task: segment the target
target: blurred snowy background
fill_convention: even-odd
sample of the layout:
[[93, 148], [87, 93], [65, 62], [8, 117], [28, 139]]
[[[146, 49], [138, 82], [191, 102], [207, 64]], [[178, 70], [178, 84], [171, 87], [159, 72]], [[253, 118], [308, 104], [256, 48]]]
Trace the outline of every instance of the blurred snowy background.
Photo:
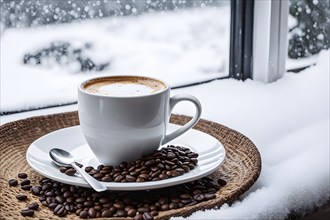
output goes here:
[[[113, 1], [48, 1], [11, 1], [1, 0], [1, 7], [2, 30], [1, 39], [1, 112], [7, 112], [72, 102], [76, 101], [76, 91], [78, 83], [85, 79], [95, 76], [120, 74], [129, 75], [148, 75], [164, 79], [174, 86], [228, 76], [227, 65], [229, 53], [230, 1], [162, 1], [137, 1], [133, 0]], [[17, 88], [25, 93], [17, 92]]]
[[[148, 75], [164, 79], [172, 86], [179, 86], [228, 76], [230, 25], [230, 0], [67, 0], [38, 0], [34, 1], [18, 0], [0, 0], [0, 21], [1, 53], [0, 62], [1, 80], [0, 99], [1, 105], [0, 114], [68, 103], [76, 102], [76, 87], [83, 79], [105, 75]], [[291, 0], [288, 36], [289, 45], [288, 51], [287, 70], [315, 64], [320, 50], [329, 48], [330, 42], [330, 5], [329, 1], [307, 0]], [[17, 92], [17, 88], [25, 93]]]

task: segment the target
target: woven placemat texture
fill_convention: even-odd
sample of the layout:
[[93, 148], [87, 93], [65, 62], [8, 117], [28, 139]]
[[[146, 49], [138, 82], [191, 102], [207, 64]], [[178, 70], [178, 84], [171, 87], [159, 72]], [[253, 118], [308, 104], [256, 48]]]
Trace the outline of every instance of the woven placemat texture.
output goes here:
[[[23, 202], [18, 202], [15, 196], [23, 191], [18, 187], [9, 187], [8, 181], [13, 178], [17, 178], [18, 172], [26, 172], [29, 176], [32, 185], [37, 184], [41, 177], [38, 173], [32, 170], [26, 162], [26, 152], [30, 144], [38, 138], [53, 131], [63, 128], [78, 125], [79, 123], [77, 112], [71, 112], [44, 116], [34, 117], [5, 124], [0, 127], [0, 219], [25, 219], [20, 214], [20, 210], [24, 208], [30, 203], [34, 201], [40, 203], [37, 196], [34, 196], [30, 193], [24, 193], [28, 196], [28, 200]], [[216, 192], [216, 198], [196, 204], [196, 205], [173, 210], [160, 212], [156, 219], [167, 219], [173, 216], [187, 216], [196, 211], [215, 208], [238, 199], [242, 194], [250, 188], [260, 175], [261, 169], [261, 160], [259, 152], [253, 142], [243, 135], [236, 131], [214, 122], [205, 120], [201, 120], [194, 128], [213, 136], [223, 144], [226, 150], [226, 159], [222, 166], [210, 176], [227, 180], [227, 184]], [[54, 215], [48, 208], [41, 205], [39, 211], [35, 211], [34, 218], [45, 219], [63, 219]], [[179, 115], [171, 115], [171, 123], [182, 125], [189, 121], [190, 117]], [[69, 214], [64, 219], [78, 219], [79, 217], [74, 214]]]

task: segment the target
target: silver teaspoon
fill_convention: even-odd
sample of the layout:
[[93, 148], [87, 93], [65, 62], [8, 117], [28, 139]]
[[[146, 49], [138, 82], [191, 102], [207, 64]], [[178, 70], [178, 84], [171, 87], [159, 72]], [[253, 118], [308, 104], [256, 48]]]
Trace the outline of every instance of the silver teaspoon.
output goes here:
[[86, 181], [95, 191], [99, 192], [107, 190], [107, 188], [101, 183], [97, 180], [92, 177], [88, 174], [87, 175], [86, 171], [75, 164], [75, 160], [73, 156], [68, 152], [64, 150], [56, 148], [54, 148], [49, 151], [49, 154], [54, 163], [60, 166], [71, 167], [71, 166], [77, 171], [81, 174], [81, 175]]

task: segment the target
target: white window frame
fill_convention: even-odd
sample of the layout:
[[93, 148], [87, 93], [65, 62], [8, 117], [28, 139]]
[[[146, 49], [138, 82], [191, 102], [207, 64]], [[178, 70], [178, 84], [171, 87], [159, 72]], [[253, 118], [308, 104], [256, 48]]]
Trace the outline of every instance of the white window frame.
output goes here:
[[282, 77], [286, 70], [285, 65], [287, 54], [287, 40], [288, 26], [289, 4], [289, 0], [275, 0], [271, 1], [259, 0], [255, 0], [254, 11], [253, 48], [253, 58], [252, 79], [266, 83], [270, 83], [275, 81]]

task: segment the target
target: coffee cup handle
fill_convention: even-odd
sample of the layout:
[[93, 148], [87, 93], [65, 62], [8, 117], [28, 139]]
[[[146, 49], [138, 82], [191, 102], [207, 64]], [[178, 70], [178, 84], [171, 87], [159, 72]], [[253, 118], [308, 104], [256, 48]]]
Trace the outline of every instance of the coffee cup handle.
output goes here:
[[196, 108], [196, 112], [194, 116], [188, 123], [176, 130], [169, 134], [166, 134], [162, 142], [162, 146], [163, 145], [167, 143], [181, 135], [194, 126], [199, 120], [202, 112], [202, 108], [199, 100], [195, 97], [191, 95], [183, 94], [179, 94], [181, 95], [176, 95], [170, 98], [170, 115], [173, 109], [176, 104], [182, 101], [188, 101], [192, 102], [195, 106]]

